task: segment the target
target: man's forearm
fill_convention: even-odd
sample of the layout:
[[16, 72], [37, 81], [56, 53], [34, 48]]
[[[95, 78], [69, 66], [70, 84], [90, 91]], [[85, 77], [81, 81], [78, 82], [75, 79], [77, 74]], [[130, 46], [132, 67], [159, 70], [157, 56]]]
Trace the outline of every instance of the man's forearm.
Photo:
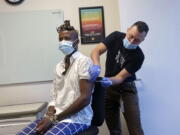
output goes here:
[[82, 98], [79, 98], [70, 106], [64, 111], [57, 116], [57, 120], [60, 121], [78, 112], [84, 108], [84, 107], [88, 105], [90, 100], [88, 101], [87, 99], [80, 97]]
[[91, 98], [92, 94], [92, 90], [93, 84], [88, 81], [90, 80], [85, 80], [81, 79], [79, 83], [80, 85], [80, 93], [81, 93], [80, 97], [75, 100], [68, 108], [58, 115], [58, 120], [60, 121], [80, 111], [81, 110], [90, 103]]

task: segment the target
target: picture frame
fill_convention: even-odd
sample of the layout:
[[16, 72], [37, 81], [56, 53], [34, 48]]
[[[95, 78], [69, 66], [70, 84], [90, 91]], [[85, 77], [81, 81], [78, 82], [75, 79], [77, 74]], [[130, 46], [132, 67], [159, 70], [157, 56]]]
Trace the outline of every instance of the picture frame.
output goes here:
[[80, 7], [79, 10], [80, 27], [81, 39], [81, 44], [87, 44], [98, 43], [104, 40], [105, 36], [104, 19], [104, 11], [103, 6], [97, 6], [95, 7]]

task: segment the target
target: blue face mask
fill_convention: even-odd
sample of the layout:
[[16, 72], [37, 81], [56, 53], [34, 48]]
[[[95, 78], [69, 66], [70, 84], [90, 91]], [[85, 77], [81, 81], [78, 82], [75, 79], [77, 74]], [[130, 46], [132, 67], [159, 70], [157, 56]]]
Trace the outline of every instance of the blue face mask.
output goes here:
[[68, 55], [72, 53], [75, 49], [73, 46], [73, 42], [71, 41], [62, 40], [59, 44], [59, 49], [64, 55]]
[[131, 44], [126, 37], [125, 39], [124, 37], [123, 42], [123, 46], [127, 49], [132, 49], [130, 50], [135, 49], [136, 49], [138, 45], [134, 44]]

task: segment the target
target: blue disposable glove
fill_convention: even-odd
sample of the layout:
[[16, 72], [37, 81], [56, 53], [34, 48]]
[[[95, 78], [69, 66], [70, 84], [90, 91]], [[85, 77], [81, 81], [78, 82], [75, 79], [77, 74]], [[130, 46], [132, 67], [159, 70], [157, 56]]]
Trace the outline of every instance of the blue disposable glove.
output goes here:
[[91, 77], [90, 81], [93, 82], [94, 82], [99, 75], [101, 71], [101, 69], [99, 65], [94, 65], [89, 69], [89, 73]]
[[112, 81], [108, 78], [107, 77], [103, 77], [101, 81], [100, 82], [102, 86], [106, 88], [112, 85]]

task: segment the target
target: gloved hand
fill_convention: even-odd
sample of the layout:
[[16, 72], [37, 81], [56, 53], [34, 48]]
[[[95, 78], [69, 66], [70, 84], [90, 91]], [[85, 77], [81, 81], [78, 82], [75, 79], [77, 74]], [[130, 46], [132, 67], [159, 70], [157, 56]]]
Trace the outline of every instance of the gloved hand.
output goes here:
[[99, 65], [94, 65], [89, 69], [89, 73], [91, 77], [90, 81], [93, 82], [94, 82], [99, 75], [101, 71], [101, 69]]
[[100, 82], [102, 86], [106, 88], [112, 85], [112, 81], [108, 78], [107, 77], [103, 77], [101, 81]]

